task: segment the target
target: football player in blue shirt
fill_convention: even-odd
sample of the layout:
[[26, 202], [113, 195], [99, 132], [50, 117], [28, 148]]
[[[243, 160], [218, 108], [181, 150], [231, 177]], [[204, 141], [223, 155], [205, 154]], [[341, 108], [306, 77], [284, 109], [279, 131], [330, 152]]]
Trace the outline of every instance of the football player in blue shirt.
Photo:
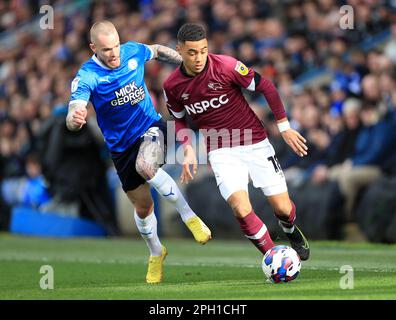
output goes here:
[[161, 45], [147, 45], [134, 42], [120, 43], [118, 32], [110, 21], [102, 21], [94, 24], [90, 31], [90, 47], [94, 54], [89, 60], [82, 65], [71, 85], [71, 95], [66, 123], [69, 130], [78, 131], [86, 122], [88, 101], [92, 103], [96, 112], [97, 121], [110, 152], [123, 188], [135, 209], [134, 215], [137, 227], [150, 250], [150, 257], [146, 279], [147, 283], [158, 283], [162, 281], [163, 273], [163, 262], [167, 253], [166, 248], [161, 244], [157, 232], [157, 221], [153, 209], [153, 202], [150, 192], [150, 186], [154, 187], [159, 193], [172, 202], [196, 240], [203, 245], [211, 239], [211, 232], [198, 216], [190, 208], [175, 182], [161, 167], [165, 159], [166, 141], [166, 126], [155, 109], [144, 81], [144, 63], [152, 59], [177, 64], [182, 61], [178, 53], [172, 49]]

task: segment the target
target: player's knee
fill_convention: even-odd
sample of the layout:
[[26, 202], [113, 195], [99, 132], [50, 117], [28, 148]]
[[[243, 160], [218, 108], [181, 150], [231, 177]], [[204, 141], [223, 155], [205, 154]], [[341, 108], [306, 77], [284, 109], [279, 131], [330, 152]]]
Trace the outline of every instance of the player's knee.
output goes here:
[[247, 193], [241, 192], [237, 192], [233, 194], [227, 199], [227, 202], [233, 210], [234, 214], [237, 218], [242, 218], [246, 216], [252, 211], [252, 207], [249, 200]]
[[233, 211], [235, 216], [238, 218], [242, 218], [248, 215], [252, 210], [251, 206], [246, 204], [231, 204], [231, 207]]
[[155, 175], [158, 170], [159, 166], [158, 165], [154, 163], [150, 163], [146, 161], [142, 158], [138, 158], [136, 162], [135, 168], [137, 173], [141, 176], [146, 180], [151, 180]]
[[152, 201], [148, 201], [150, 202], [142, 203], [134, 202], [135, 211], [139, 218], [143, 219], [150, 215], [152, 212], [154, 208], [154, 205]]

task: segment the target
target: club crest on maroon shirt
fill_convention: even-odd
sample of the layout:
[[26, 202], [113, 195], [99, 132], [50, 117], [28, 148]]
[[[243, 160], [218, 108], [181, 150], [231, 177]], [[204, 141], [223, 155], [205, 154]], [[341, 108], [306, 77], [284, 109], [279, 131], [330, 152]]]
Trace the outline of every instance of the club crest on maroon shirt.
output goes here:
[[222, 89], [222, 87], [220, 83], [216, 83], [210, 82], [208, 83], [208, 87], [214, 90]]

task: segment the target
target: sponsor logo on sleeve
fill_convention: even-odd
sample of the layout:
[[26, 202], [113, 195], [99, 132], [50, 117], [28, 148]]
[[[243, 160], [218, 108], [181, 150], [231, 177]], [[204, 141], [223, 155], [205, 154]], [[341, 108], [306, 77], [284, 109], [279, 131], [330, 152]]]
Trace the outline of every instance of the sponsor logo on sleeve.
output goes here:
[[247, 75], [249, 70], [248, 69], [242, 62], [238, 61], [237, 62], [237, 63], [235, 67], [235, 71], [236, 71], [243, 76], [246, 76]]
[[78, 86], [78, 84], [81, 78], [80, 77], [76, 77], [76, 79], [75, 77], [71, 84], [71, 92], [73, 93], [77, 90]]

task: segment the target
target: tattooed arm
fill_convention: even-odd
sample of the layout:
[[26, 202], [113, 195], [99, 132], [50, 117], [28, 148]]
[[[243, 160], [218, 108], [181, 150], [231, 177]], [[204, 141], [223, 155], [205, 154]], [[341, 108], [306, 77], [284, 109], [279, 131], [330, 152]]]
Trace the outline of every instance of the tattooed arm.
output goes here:
[[66, 124], [67, 128], [71, 131], [77, 131], [81, 129], [82, 127], [86, 122], [87, 112], [87, 107], [86, 109], [87, 102], [80, 100], [74, 100], [69, 103], [68, 113], [66, 119]]
[[153, 59], [156, 59], [163, 62], [167, 62], [173, 64], [180, 64], [182, 61], [182, 59], [178, 52], [168, 47], [162, 45], [156, 44], [152, 45], [149, 45], [154, 54], [153, 55]]

